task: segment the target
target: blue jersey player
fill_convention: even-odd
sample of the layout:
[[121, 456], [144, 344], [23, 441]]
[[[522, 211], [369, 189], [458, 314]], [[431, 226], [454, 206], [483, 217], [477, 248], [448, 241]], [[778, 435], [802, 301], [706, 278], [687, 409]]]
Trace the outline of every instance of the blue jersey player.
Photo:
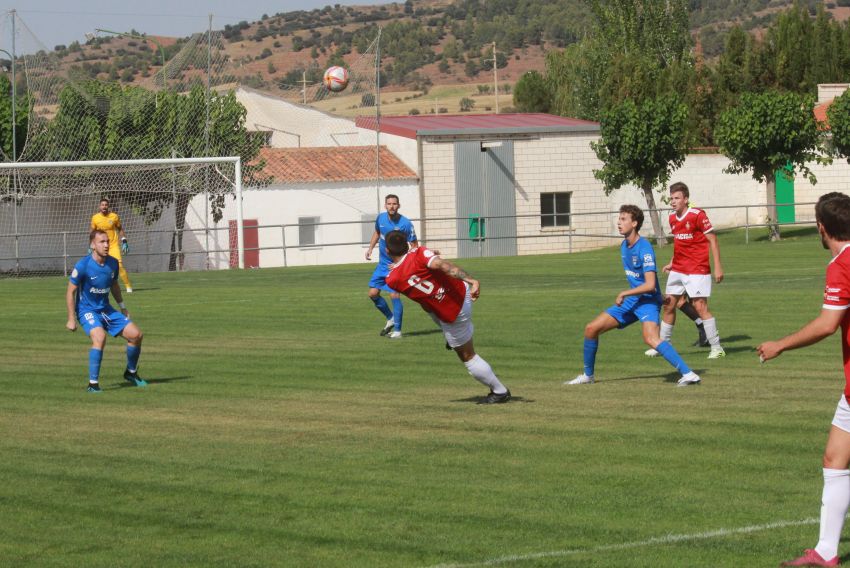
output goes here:
[[[119, 335], [127, 341], [127, 366], [123, 377], [135, 386], [146, 386], [146, 382], [138, 376], [137, 370], [143, 336], [141, 330], [130, 319], [122, 298], [121, 290], [118, 284], [119, 262], [109, 255], [109, 238], [104, 231], [95, 229], [90, 234], [91, 254], [77, 262], [69, 279], [66, 295], [68, 318], [66, 326], [69, 331], [76, 331], [78, 320], [93, 343], [89, 353], [89, 377], [88, 392], [100, 393], [99, 374], [107, 332], [114, 337]], [[115, 310], [109, 303], [110, 291], [122, 311]]]
[[584, 328], [584, 373], [564, 384], [572, 385], [595, 383], [594, 371], [599, 335], [616, 328], [624, 328], [639, 320], [642, 325], [643, 338], [647, 345], [656, 350], [682, 375], [678, 382], [679, 387], [700, 383], [700, 377], [688, 367], [670, 343], [660, 339], [660, 322], [659, 315], [662, 304], [662, 297], [658, 280], [655, 253], [650, 243], [638, 234], [644, 219], [643, 211], [635, 205], [624, 205], [619, 208], [618, 230], [624, 239], [621, 245], [622, 261], [630, 288], [621, 292], [616, 296], [615, 304], [600, 314]]
[[[418, 244], [413, 224], [409, 219], [398, 213], [400, 203], [397, 195], [390, 194], [385, 197], [385, 206], [386, 212], [379, 214], [375, 223], [375, 230], [371, 238], [365, 257], [369, 261], [373, 250], [380, 242], [379, 251], [379, 261], [370, 280], [369, 285], [368, 295], [377, 308], [387, 319], [386, 323], [381, 332], [382, 337], [389, 334], [390, 338], [401, 338], [401, 333], [403, 314], [403, 307], [400, 294], [390, 288], [386, 284], [386, 280], [392, 260], [386, 251], [385, 236], [392, 231], [400, 231], [406, 236], [411, 250], [416, 248]], [[380, 294], [382, 290], [389, 293], [393, 304], [392, 310]]]

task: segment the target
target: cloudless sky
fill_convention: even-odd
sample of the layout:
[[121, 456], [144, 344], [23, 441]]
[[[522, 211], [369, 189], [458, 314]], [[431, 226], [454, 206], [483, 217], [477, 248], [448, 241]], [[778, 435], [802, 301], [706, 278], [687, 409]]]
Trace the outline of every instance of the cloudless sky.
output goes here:
[[[227, 24], [234, 24], [242, 20], [252, 22], [260, 19], [264, 13], [270, 15], [297, 10], [309, 10], [335, 4], [348, 5], [385, 4], [386, 0], [141, 0], [134, 1], [119, 0], [0, 0], [0, 48], [11, 51], [11, 24], [8, 12], [15, 8], [20, 19], [48, 51], [58, 44], [67, 45], [74, 41], [85, 42], [85, 34], [99, 28], [121, 31], [134, 30], [152, 35], [183, 37], [207, 30], [209, 14], [213, 14], [213, 30], [220, 30]], [[16, 52], [31, 52], [31, 43], [25, 31], [17, 34]]]

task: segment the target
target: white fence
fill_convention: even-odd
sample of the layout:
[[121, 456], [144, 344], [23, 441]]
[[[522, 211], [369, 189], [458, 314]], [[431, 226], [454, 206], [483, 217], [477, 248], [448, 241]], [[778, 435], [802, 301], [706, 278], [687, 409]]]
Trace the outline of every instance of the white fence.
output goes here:
[[[373, 221], [361, 219], [349, 221], [288, 224], [245, 225], [243, 231], [253, 234], [253, 238], [245, 238], [244, 254], [239, 254], [236, 227], [216, 227], [182, 230], [183, 243], [209, 242], [214, 246], [201, 250], [196, 247], [175, 251], [179, 258], [176, 269], [217, 269], [221, 268], [291, 266], [305, 264], [303, 253], [293, 262], [293, 251], [313, 251], [315, 261], [308, 264], [323, 264], [323, 256], [352, 263], [362, 262], [372, 229]], [[511, 235], [487, 234], [483, 238], [471, 237], [477, 244], [478, 255], [483, 256], [482, 242], [489, 239], [562, 239], [565, 244], [551, 250], [554, 254], [587, 249], [590, 241], [596, 248], [613, 245], [621, 238], [615, 230], [618, 211], [608, 211], [569, 213], [570, 225], [560, 230]], [[141, 235], [137, 229], [134, 241], [148, 246], [137, 246], [127, 259], [129, 268], [136, 272], [162, 271], [173, 252], [162, 244], [172, 242], [172, 238], [179, 230], [151, 227]], [[0, 236], [0, 240], [12, 238], [52, 238], [57, 244], [54, 254], [18, 258], [19, 265], [25, 266], [31, 260], [48, 258], [57, 264], [53, 274], [68, 274], [75, 261], [87, 253], [79, 243], [85, 242], [87, 231], [64, 231], [55, 233], [34, 232]], [[719, 230], [742, 229], [744, 241], [749, 243], [753, 231], [766, 227], [766, 205], [762, 204], [706, 207], [711, 218], [736, 220], [732, 223], [714, 224]], [[782, 227], [814, 224], [814, 202], [792, 204], [796, 207], [796, 220], [792, 223], [781, 223]], [[613, 227], [610, 232], [581, 232], [570, 227], [578, 224]], [[445, 243], [461, 241], [461, 237], [433, 239], [423, 238], [428, 246], [438, 248]], [[642, 232], [646, 238], [655, 239], [647, 210]], [[429, 218], [428, 221], [447, 221], [462, 224], [469, 222], [468, 218]], [[670, 209], [660, 209], [665, 234], [670, 235], [667, 220]], [[344, 249], [344, 254], [327, 254], [328, 249]], [[20, 274], [8, 270], [4, 276], [28, 275], [25, 271]], [[595, 223], [579, 223], [578, 218], [593, 219]], [[516, 219], [541, 216], [537, 215], [511, 216]], [[420, 228], [422, 219], [413, 219], [415, 225]], [[265, 252], [262, 266], [259, 262], [261, 252]], [[322, 235], [334, 235], [334, 239], [324, 239]], [[310, 236], [309, 242], [301, 242], [305, 235]]]

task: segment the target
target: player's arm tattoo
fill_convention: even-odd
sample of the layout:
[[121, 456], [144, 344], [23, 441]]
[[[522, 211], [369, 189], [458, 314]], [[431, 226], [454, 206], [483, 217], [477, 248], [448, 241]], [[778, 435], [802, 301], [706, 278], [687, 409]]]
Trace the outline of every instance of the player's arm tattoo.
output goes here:
[[444, 272], [453, 277], [457, 279], [464, 280], [473, 278], [461, 268], [447, 261], [443, 261], [441, 268]]

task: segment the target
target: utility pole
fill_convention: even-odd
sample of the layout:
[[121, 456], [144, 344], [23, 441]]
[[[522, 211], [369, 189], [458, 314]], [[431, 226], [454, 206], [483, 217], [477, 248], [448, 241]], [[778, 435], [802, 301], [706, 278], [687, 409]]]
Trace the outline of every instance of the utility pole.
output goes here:
[[493, 64], [494, 84], [495, 104], [496, 114], [500, 113], [499, 112], [499, 97], [498, 88], [497, 69], [496, 46], [495, 40], [492, 44], [493, 50]]
[[12, 42], [11, 66], [12, 70], [12, 108], [11, 112], [12, 116], [12, 140], [13, 162], [17, 162], [16, 133], [16, 9], [10, 10], [11, 18]]
[[306, 94], [307, 96], [306, 89], [307, 85], [306, 76], [306, 71], [302, 71], [302, 93], [303, 103], [305, 106], [307, 101], [306, 98]]

